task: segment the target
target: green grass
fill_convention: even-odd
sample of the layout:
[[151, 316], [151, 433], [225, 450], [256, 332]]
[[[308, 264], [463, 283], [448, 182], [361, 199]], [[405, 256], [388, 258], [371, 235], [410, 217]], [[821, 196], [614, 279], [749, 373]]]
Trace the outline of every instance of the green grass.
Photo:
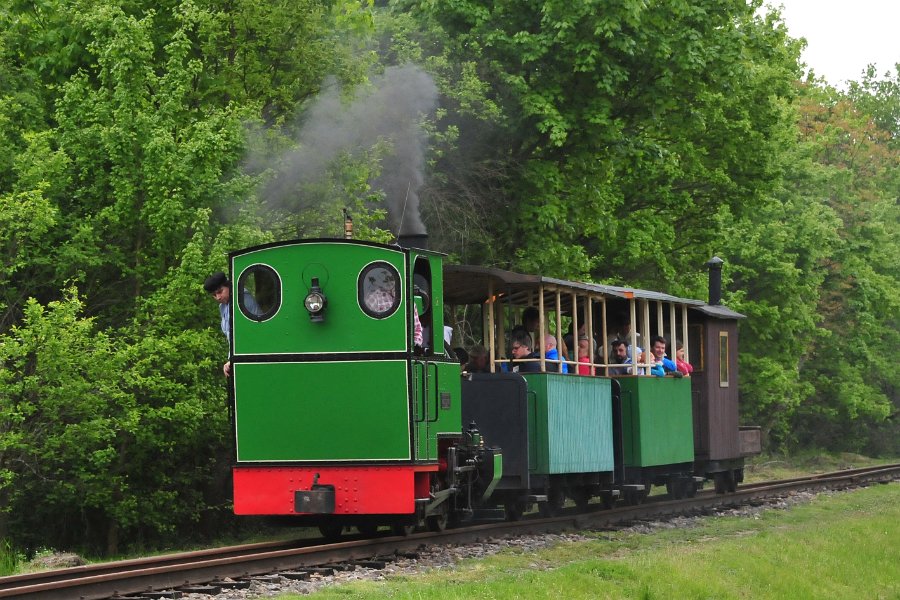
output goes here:
[[[696, 527], [660, 531], [651, 535], [621, 532], [595, 533], [596, 539], [586, 542], [568, 543], [535, 553], [508, 551], [483, 560], [465, 560], [452, 569], [431, 571], [421, 575], [393, 577], [381, 582], [360, 582], [327, 588], [316, 595], [321, 598], [499, 598], [632, 598], [647, 599], [694, 598], [701, 599], [758, 598], [767, 599], [900, 598], [900, 482], [821, 497], [788, 510], [766, 510], [755, 517], [717, 517], [702, 519]], [[300, 596], [281, 596], [283, 600]]]
[[810, 450], [792, 456], [770, 455], [766, 454], [748, 458], [745, 465], [745, 482], [754, 482], [801, 477], [808, 475], [898, 462], [898, 458], [886, 459], [878, 459], [850, 453], [826, 453]]
[[23, 558], [21, 554], [14, 549], [7, 540], [0, 538], [0, 576], [5, 576], [14, 574], [18, 571]]

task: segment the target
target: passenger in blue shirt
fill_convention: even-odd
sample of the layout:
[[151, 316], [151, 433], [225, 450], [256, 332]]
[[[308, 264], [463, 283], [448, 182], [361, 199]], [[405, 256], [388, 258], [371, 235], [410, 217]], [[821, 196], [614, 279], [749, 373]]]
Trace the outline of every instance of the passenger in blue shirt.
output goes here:
[[666, 349], [667, 343], [664, 337], [660, 336], [656, 336], [651, 339], [651, 349], [654, 365], [651, 369], [651, 374], [657, 376], [662, 377], [669, 373], [677, 373], [677, 366], [673, 361], [666, 357]]
[[562, 363], [560, 371], [559, 364], [559, 353], [557, 347], [557, 340], [555, 336], [548, 334], [545, 337], [545, 342], [546, 346], [545, 357], [547, 361], [555, 361], [551, 364], [547, 365], [548, 372], [555, 372], [568, 373], [568, 365]]

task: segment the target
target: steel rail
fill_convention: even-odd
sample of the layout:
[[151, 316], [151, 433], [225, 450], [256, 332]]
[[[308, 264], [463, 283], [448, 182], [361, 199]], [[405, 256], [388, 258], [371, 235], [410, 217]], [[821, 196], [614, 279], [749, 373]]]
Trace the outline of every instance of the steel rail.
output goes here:
[[436, 533], [424, 532], [405, 537], [385, 536], [368, 539], [350, 539], [336, 543], [320, 544], [318, 540], [298, 540], [253, 544], [85, 566], [0, 578], [0, 598], [55, 600], [83, 599], [99, 600], [117, 595], [133, 594], [212, 582], [226, 578], [243, 578], [276, 572], [368, 559], [372, 557], [412, 551], [424, 544], [472, 543], [508, 535], [605, 528], [633, 521], [743, 504], [800, 490], [842, 488], [873, 482], [885, 482], [900, 478], [900, 463], [867, 468], [842, 471], [780, 481], [741, 485], [734, 493], [718, 495], [711, 490], [704, 491], [691, 498], [672, 500], [664, 496], [654, 497], [644, 504], [599, 511], [600, 504], [592, 504], [588, 512], [578, 513], [572, 508], [553, 518], [531, 518], [515, 522], [488, 523]]

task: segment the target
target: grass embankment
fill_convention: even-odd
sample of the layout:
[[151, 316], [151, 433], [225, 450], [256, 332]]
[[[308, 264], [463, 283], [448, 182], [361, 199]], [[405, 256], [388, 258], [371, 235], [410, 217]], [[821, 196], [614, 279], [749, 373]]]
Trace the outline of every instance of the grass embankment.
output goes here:
[[897, 458], [878, 459], [851, 453], [841, 453], [833, 454], [811, 451], [805, 451], [789, 457], [778, 455], [762, 455], [748, 458], [745, 467], [745, 482], [756, 482], [796, 478], [811, 475], [899, 462]]
[[[625, 532], [598, 532], [592, 541], [566, 544], [535, 553], [507, 552], [482, 560], [464, 561], [451, 570], [436, 570], [421, 575], [391, 578], [380, 582], [361, 582], [327, 588], [316, 595], [321, 598], [498, 598], [780, 598], [900, 598], [900, 482], [844, 493], [820, 496], [812, 502], [786, 510], [765, 510], [755, 517], [713, 517], [700, 520], [695, 527], [659, 531], [651, 535]], [[300, 596], [282, 596], [282, 600]]]

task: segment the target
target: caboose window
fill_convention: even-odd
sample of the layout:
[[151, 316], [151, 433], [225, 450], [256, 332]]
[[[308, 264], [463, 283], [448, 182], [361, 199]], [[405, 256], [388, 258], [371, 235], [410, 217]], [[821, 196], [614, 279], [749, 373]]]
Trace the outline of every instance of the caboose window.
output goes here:
[[275, 315], [281, 304], [281, 281], [275, 270], [266, 265], [257, 264], [249, 267], [242, 272], [238, 281], [238, 305], [242, 314], [249, 319], [258, 322], [264, 321]]
[[358, 295], [359, 305], [366, 314], [377, 319], [382, 319], [390, 316], [395, 313], [400, 304], [401, 298], [400, 275], [396, 268], [385, 262], [377, 262], [366, 266], [360, 274], [358, 281]]
[[729, 387], [729, 359], [728, 336], [728, 332], [719, 332], [719, 371], [720, 387]]

